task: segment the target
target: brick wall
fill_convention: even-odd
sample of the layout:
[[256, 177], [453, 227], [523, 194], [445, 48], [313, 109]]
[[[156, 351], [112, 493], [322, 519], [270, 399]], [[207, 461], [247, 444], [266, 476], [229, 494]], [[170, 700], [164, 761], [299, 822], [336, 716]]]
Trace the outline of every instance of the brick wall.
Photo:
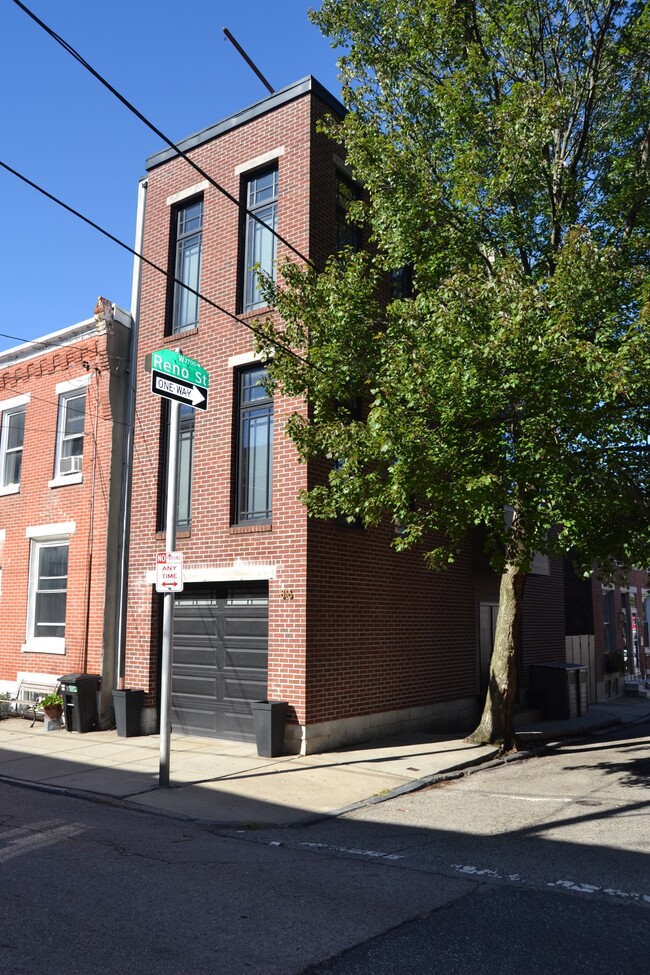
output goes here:
[[[224, 310], [201, 304], [198, 328], [175, 337], [166, 337], [169, 290], [165, 278], [144, 268], [141, 304], [127, 643], [127, 685], [146, 688], [150, 706], [157, 700], [160, 598], [152, 594], [151, 573], [166, 539], [157, 529], [160, 471], [161, 401], [150, 392], [144, 356], [168, 344], [200, 362], [210, 375], [209, 410], [196, 416], [191, 532], [179, 535], [176, 547], [184, 552], [185, 571], [221, 570], [235, 580], [237, 564], [257, 563], [275, 568], [269, 583], [269, 697], [289, 700], [290, 720], [308, 726], [471, 699], [478, 696], [477, 595], [473, 546], [464, 545], [454, 566], [442, 574], [426, 571], [421, 552], [397, 554], [391, 546], [391, 529], [364, 530], [308, 519], [297, 493], [308, 484], [308, 470], [297, 463], [295, 449], [282, 431], [287, 418], [304, 404], [277, 396], [275, 406], [272, 525], [243, 528], [231, 527], [234, 370], [228, 359], [249, 354], [255, 344], [248, 330], [226, 313], [238, 308], [240, 213], [211, 185], [201, 190], [204, 202], [203, 246], [200, 290]], [[268, 98], [269, 109], [243, 113], [194, 140], [191, 158], [237, 198], [242, 178], [237, 170], [252, 160], [277, 155], [279, 176], [278, 232], [320, 266], [333, 247], [336, 171], [342, 153], [316, 127], [331, 106], [314, 87], [294, 99]], [[202, 178], [182, 160], [165, 153], [153, 159], [148, 176], [144, 250], [150, 260], [163, 267], [169, 266], [172, 211], [169, 198], [198, 186]], [[525, 663], [563, 656], [562, 573], [531, 582], [525, 638]], [[535, 609], [536, 598], [544, 602], [544, 611]], [[279, 261], [287, 250], [278, 244]]]
[[[15, 397], [30, 396], [26, 408], [22, 465], [18, 492], [0, 495], [0, 526], [5, 536], [1, 544], [2, 588], [0, 599], [0, 683], [14, 686], [19, 673], [59, 675], [72, 672], [91, 672], [112, 677], [114, 646], [106, 647], [106, 597], [108, 574], [115, 573], [115, 529], [109, 523], [119, 499], [121, 458], [122, 424], [116, 429], [114, 411], [122, 418], [123, 382], [129, 330], [118, 324], [119, 337], [96, 327], [95, 319], [0, 355], [0, 408]], [[26, 651], [30, 546], [27, 529], [36, 526], [68, 525], [75, 524], [69, 542], [64, 654]], [[56, 385], [77, 379], [87, 379], [82, 474], [66, 480], [54, 476], [59, 400]], [[115, 385], [120, 387], [115, 407]]]

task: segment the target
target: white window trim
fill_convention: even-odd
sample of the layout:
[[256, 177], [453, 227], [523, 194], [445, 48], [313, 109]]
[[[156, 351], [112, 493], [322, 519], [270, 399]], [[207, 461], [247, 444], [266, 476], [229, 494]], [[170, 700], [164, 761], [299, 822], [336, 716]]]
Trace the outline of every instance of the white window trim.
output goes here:
[[228, 358], [228, 366], [232, 369], [262, 361], [264, 361], [269, 357], [258, 352], [250, 351], [233, 356]]
[[53, 539], [57, 537], [63, 537], [74, 534], [76, 529], [76, 523], [73, 521], [62, 523], [54, 523], [27, 527], [25, 533], [27, 538], [34, 538], [38, 540], [46, 540]]
[[82, 483], [83, 481], [83, 472], [74, 472], [70, 474], [58, 476], [48, 481], [48, 488], [57, 488]]
[[[30, 401], [30, 394], [26, 393], [0, 402], [0, 464], [4, 465], [6, 453], [6, 431], [5, 427], [4, 414], [12, 412], [26, 406]], [[5, 485], [0, 485], [0, 496], [4, 496], [19, 493], [20, 489], [20, 483]]]
[[[57, 541], [65, 541], [69, 543], [70, 536], [75, 532], [75, 522], [69, 522], [38, 526], [27, 526], [26, 531], [26, 537], [30, 539], [30, 545], [26, 633], [26, 639], [20, 650], [24, 653], [65, 654], [65, 637], [35, 637], [30, 635], [34, 624], [35, 600], [34, 571], [38, 572], [37, 561], [33, 558], [34, 542], [53, 543]], [[68, 591], [66, 586], [66, 596]]]
[[27, 405], [30, 401], [30, 393], [29, 393], [1, 401], [0, 402], [0, 412], [3, 412]]
[[[55, 450], [55, 475], [48, 483], [48, 487], [54, 488], [83, 483], [83, 471], [74, 471], [68, 474], [59, 473], [63, 440], [63, 434], [61, 426], [61, 398], [82, 390], [90, 385], [92, 375], [86, 374], [74, 379], [60, 382], [55, 386], [55, 391], [58, 398], [57, 410], [58, 408]], [[84, 448], [85, 446], [85, 434], [84, 436]], [[80, 456], [83, 457], [83, 450]]]
[[56, 385], [55, 390], [56, 395], [59, 396], [64, 393], [70, 392], [81, 389], [90, 385], [91, 379], [91, 374], [84, 374], [84, 375], [71, 380], [62, 381]]
[[[213, 567], [183, 568], [183, 583], [217, 582], [260, 581], [276, 579], [277, 575], [277, 566], [272, 564], [242, 563], [227, 567]], [[156, 582], [156, 570], [146, 572], [146, 583], [153, 586]]]
[[191, 197], [202, 193], [209, 188], [210, 184], [206, 179], [192, 186], [178, 192], [168, 197], [165, 202], [167, 206], [172, 206], [182, 201]]
[[285, 146], [280, 146], [245, 162], [236, 166], [234, 171], [236, 175], [241, 175], [247, 172], [261, 167], [283, 156], [285, 152]]

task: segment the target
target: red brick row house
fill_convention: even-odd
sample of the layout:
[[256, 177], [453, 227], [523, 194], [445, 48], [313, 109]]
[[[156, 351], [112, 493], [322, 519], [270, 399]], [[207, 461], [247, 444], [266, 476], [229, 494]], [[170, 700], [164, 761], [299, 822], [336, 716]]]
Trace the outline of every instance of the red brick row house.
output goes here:
[[[305, 403], [267, 395], [262, 383], [265, 367], [255, 354], [250, 326], [264, 309], [253, 266], [269, 269], [293, 248], [318, 266], [352, 233], [344, 219], [346, 202], [356, 190], [337, 148], [318, 128], [319, 120], [344, 108], [312, 78], [307, 78], [188, 138], [179, 145], [211, 179], [202, 178], [175, 150], [165, 150], [149, 158], [143, 183], [143, 251], [148, 260], [170, 272], [170, 278], [143, 266], [139, 311], [138, 364], [125, 673], [126, 685], [147, 690], [143, 727], [156, 728], [159, 695], [161, 599], [154, 589], [156, 554], [164, 551], [167, 406], [151, 392], [144, 362], [158, 349], [179, 349], [209, 372], [209, 407], [205, 413], [182, 407], [178, 445], [177, 549], [184, 555], [184, 591], [176, 597], [173, 647], [172, 720], [176, 732], [249, 740], [254, 736], [249, 703], [269, 697], [290, 703], [285, 748], [307, 753], [408, 729], [469, 730], [479, 714], [498, 598], [497, 582], [471, 539], [447, 573], [427, 572], [419, 552], [397, 554], [391, 547], [392, 525], [371, 531], [346, 523], [308, 519], [298, 495], [319, 473], [301, 464], [283, 429], [288, 417]], [[527, 688], [531, 663], [565, 659], [564, 569], [561, 560], [539, 559], [529, 579], [520, 668], [522, 688]], [[272, 237], [271, 226], [287, 243]]]
[[100, 299], [95, 317], [0, 353], [0, 691], [14, 693], [22, 682], [54, 684], [62, 674], [86, 672], [102, 676], [102, 715], [105, 723], [110, 723], [119, 632], [116, 610], [120, 580], [120, 535], [126, 391], [128, 382], [131, 317], [125, 312]]

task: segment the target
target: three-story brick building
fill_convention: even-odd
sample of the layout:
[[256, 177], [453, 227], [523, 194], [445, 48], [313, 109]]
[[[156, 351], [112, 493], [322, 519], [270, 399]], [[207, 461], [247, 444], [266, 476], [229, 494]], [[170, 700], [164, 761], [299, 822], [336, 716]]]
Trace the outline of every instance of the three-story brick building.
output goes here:
[[[147, 690], [144, 728], [155, 728], [159, 693], [161, 598], [154, 590], [156, 554], [164, 549], [167, 406], [150, 391], [144, 365], [147, 356], [162, 348], [179, 349], [209, 372], [209, 408], [205, 413], [182, 407], [178, 445], [177, 547], [184, 555], [184, 591], [176, 597], [172, 682], [174, 731], [247, 740], [253, 737], [250, 702], [268, 697], [290, 702], [285, 748], [306, 753], [408, 728], [469, 729], [478, 714], [484, 658], [489, 655], [497, 581], [481, 565], [470, 542], [449, 571], [437, 575], [426, 570], [420, 552], [396, 553], [391, 547], [393, 525], [370, 531], [346, 522], [309, 520], [298, 495], [319, 473], [301, 464], [283, 428], [291, 413], [305, 410], [305, 403], [267, 394], [250, 327], [264, 310], [255, 269], [272, 270], [284, 256], [309, 259], [318, 266], [351, 237], [344, 206], [355, 189], [338, 149], [318, 127], [319, 121], [344, 109], [314, 78], [307, 78], [184, 140], [178, 147], [200, 166], [207, 180], [172, 149], [149, 158], [144, 183], [144, 255], [170, 276], [142, 267], [127, 632], [126, 685]], [[564, 657], [564, 618], [561, 563], [546, 564], [529, 584], [529, 620], [522, 670], [523, 680], [532, 661]]]

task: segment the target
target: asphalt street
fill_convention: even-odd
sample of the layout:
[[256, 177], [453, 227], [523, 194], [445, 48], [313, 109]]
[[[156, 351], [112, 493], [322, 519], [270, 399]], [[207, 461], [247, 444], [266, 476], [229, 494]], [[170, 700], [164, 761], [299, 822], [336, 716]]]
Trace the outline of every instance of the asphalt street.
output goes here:
[[304, 975], [440, 973], [444, 975], [553, 975], [648, 975], [650, 971], [650, 929], [649, 724], [581, 744], [566, 744], [552, 753], [485, 770], [310, 826], [238, 830], [181, 822], [123, 808], [0, 783], [0, 860], [1, 864], [0, 971], [5, 975], [41, 975], [52, 971], [112, 973]]

